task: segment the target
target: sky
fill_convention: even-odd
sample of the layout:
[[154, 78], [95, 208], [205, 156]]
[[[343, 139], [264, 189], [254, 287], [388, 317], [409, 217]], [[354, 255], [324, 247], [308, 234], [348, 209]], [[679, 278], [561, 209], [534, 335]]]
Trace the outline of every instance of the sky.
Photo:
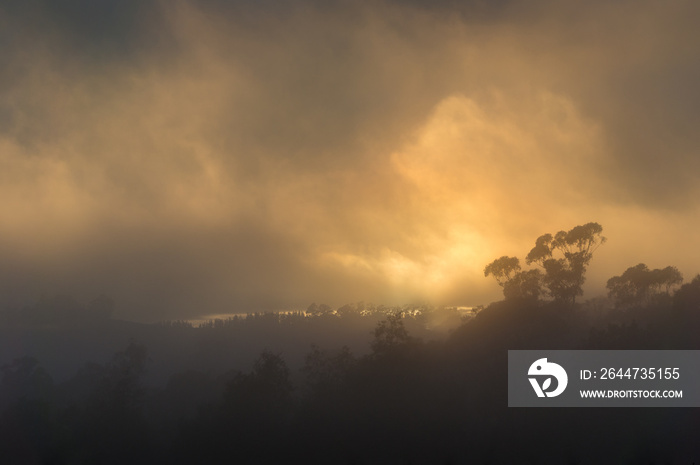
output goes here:
[[604, 295], [606, 279], [642, 262], [653, 268], [677, 265], [688, 281], [700, 271], [700, 33], [700, 3], [692, 1], [371, 1], [65, 0], [0, 0], [0, 303], [17, 306], [46, 294], [68, 294], [85, 301], [105, 293], [115, 301], [117, 317], [145, 322], [251, 311], [303, 309], [313, 302], [335, 306], [360, 301], [387, 304], [481, 305], [502, 298], [498, 284], [482, 275], [485, 265], [504, 254], [524, 258], [538, 236], [593, 221], [601, 224], [608, 242], [596, 251], [588, 271], [584, 299]]

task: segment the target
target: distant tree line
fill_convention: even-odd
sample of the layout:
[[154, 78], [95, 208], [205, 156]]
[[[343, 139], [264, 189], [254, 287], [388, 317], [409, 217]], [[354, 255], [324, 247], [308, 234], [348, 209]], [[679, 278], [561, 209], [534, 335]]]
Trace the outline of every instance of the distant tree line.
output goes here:
[[346, 304], [336, 308], [326, 304], [311, 303], [305, 311], [263, 312], [253, 312], [222, 318], [216, 318], [197, 323], [185, 320], [167, 320], [160, 322], [161, 326], [209, 329], [220, 329], [267, 324], [279, 325], [298, 324], [315, 319], [329, 319], [356, 320], [363, 318], [377, 319], [399, 312], [411, 319], [426, 326], [452, 328], [459, 325], [462, 321], [471, 317], [478, 311], [478, 307], [467, 312], [461, 312], [455, 307], [424, 305], [413, 305], [393, 306], [366, 304], [362, 302], [352, 304]]

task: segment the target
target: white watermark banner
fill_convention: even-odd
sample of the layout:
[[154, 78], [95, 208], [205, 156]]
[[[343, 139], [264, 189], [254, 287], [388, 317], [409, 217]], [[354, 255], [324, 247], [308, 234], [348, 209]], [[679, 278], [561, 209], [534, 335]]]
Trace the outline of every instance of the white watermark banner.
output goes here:
[[700, 407], [700, 350], [691, 350], [509, 350], [508, 355], [508, 407]]

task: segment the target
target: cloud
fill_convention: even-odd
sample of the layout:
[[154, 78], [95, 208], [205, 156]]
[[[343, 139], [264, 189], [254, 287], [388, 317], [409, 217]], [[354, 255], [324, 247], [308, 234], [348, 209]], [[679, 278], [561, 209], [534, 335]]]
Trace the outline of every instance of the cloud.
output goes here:
[[498, 288], [483, 278], [482, 267], [496, 255], [525, 255], [538, 235], [594, 220], [602, 223], [609, 238], [599, 271], [591, 269], [591, 285], [645, 259], [654, 267], [676, 264], [693, 272], [689, 257], [667, 239], [670, 235], [695, 245], [698, 145], [697, 64], [691, 44], [697, 43], [693, 2], [589, 4], [584, 11], [576, 4], [503, 2], [498, 4], [350, 3], [108, 2], [0, 4], [9, 46], [0, 74], [0, 235], [6, 301], [46, 292], [65, 291], [89, 298], [104, 291], [115, 298], [120, 316], [148, 320], [261, 309], [297, 308], [323, 301], [337, 305], [358, 299], [394, 304], [415, 300], [471, 305], [498, 298]]

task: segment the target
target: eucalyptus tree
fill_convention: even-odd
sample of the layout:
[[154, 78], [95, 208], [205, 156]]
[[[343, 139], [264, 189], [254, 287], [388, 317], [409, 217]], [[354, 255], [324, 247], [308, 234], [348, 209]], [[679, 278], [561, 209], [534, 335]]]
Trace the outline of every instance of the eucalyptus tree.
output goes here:
[[585, 273], [595, 250], [607, 240], [602, 235], [602, 227], [596, 222], [573, 227], [570, 231], [560, 231], [553, 235], [548, 233], [537, 238], [535, 244], [526, 257], [526, 265], [537, 264], [541, 269], [522, 270], [518, 257], [502, 256], [486, 266], [483, 273], [486, 277], [493, 276], [502, 288], [506, 299], [523, 298], [536, 300], [547, 294], [557, 301], [575, 303], [576, 296], [583, 295], [582, 287], [585, 281]]
[[575, 303], [576, 296], [583, 295], [582, 287], [585, 281], [585, 273], [594, 252], [607, 240], [602, 234], [603, 227], [599, 224], [593, 222], [582, 225], [576, 226], [568, 231], [560, 231], [555, 234], [544, 234], [537, 239], [535, 245], [525, 258], [528, 265], [534, 263], [544, 270], [544, 284], [553, 298], [560, 301]]
[[486, 266], [483, 273], [487, 277], [492, 275], [503, 289], [504, 297], [509, 300], [514, 299], [521, 299], [538, 300], [543, 293], [542, 288], [542, 273], [538, 270], [521, 270], [519, 259], [515, 257], [502, 256]]

